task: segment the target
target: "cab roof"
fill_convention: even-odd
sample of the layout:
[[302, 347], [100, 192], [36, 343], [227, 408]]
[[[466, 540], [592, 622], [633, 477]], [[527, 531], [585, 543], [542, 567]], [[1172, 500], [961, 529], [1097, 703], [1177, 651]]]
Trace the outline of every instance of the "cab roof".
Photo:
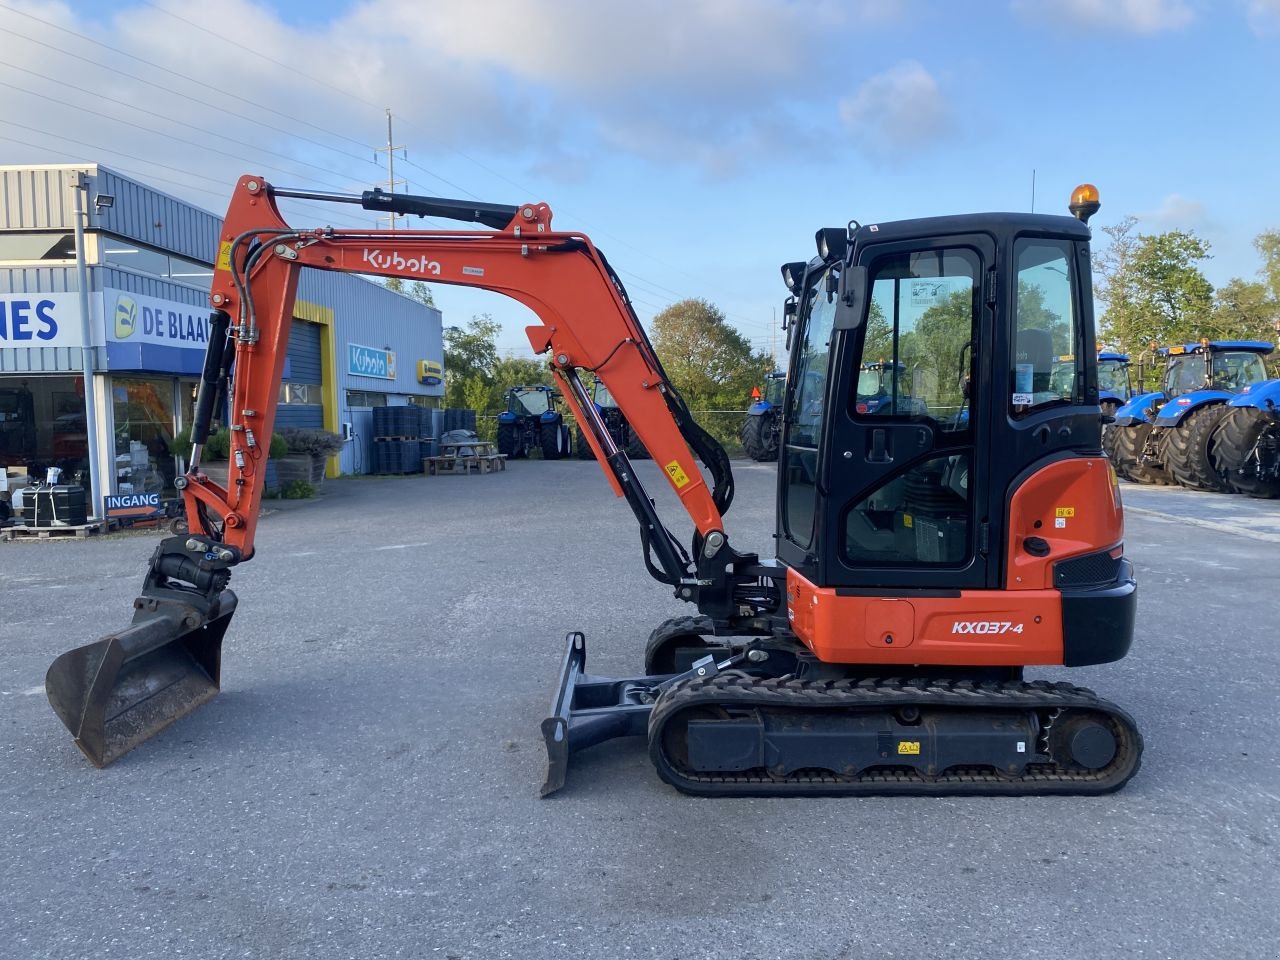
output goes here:
[[[1253, 352], [1263, 355], [1270, 354], [1275, 348], [1274, 344], [1263, 341], [1239, 340], [1225, 340], [1223, 341], [1209, 341], [1208, 348], [1210, 352], [1235, 351], [1244, 351]], [[1203, 348], [1201, 344], [1199, 342], [1161, 347], [1157, 350], [1158, 355], [1165, 357], [1176, 355], [1198, 354], [1202, 352]]]
[[1048, 233], [1086, 241], [1091, 237], [1088, 226], [1072, 216], [1005, 212], [994, 212], [923, 218], [861, 225], [854, 235], [854, 242], [859, 244], [938, 235], [954, 235], [974, 233], [1013, 232]]
[[1126, 364], [1130, 362], [1130, 357], [1126, 354], [1106, 351], [1098, 352], [1097, 359], [1100, 361], [1116, 361]]

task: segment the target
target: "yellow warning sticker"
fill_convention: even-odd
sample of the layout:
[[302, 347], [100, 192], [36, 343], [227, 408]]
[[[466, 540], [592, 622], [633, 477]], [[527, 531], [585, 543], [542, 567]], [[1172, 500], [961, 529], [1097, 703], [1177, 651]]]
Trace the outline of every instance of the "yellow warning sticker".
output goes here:
[[665, 465], [665, 469], [677, 489], [682, 488], [691, 481], [676, 459], [669, 463]]
[[913, 519], [912, 515], [908, 514], [904, 514], [903, 517], [904, 526], [907, 528], [913, 528]]
[[1056, 518], [1074, 518], [1075, 514], [1075, 507], [1057, 507], [1055, 514]]
[[216, 265], [216, 269], [221, 270], [230, 270], [232, 241], [225, 241], [220, 244]]
[[921, 751], [921, 746], [920, 741], [899, 741], [897, 751], [899, 755], [919, 755]]

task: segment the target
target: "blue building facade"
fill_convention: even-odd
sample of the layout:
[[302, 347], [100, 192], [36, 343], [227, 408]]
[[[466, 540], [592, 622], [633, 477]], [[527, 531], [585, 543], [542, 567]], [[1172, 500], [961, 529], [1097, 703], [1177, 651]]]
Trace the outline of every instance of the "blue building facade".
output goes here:
[[[175, 434], [190, 423], [196, 385], [208, 337], [208, 295], [222, 218], [96, 164], [0, 168], [0, 473], [59, 466], [67, 477], [85, 482], [95, 470], [102, 494], [169, 491], [181, 464], [168, 448]], [[367, 471], [370, 460], [372, 407], [410, 403], [435, 407], [444, 393], [437, 372], [443, 361], [441, 312], [359, 276], [303, 270], [292, 324], [277, 425], [326, 429], [350, 438], [328, 467], [329, 475]], [[83, 275], [76, 256], [74, 192], [83, 184], [85, 242]], [[82, 374], [86, 350], [92, 351], [93, 382], [86, 385]], [[88, 432], [97, 436], [98, 463], [88, 462]], [[81, 279], [90, 300], [87, 325], [80, 304]], [[96, 416], [88, 422], [85, 397], [92, 390]]]

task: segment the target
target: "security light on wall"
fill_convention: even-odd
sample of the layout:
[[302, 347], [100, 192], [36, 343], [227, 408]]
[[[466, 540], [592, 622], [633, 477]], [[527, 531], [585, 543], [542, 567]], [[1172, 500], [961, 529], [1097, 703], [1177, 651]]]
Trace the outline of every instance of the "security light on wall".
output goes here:
[[99, 193], [94, 198], [94, 205], [97, 211], [113, 207], [115, 198], [113, 195]]

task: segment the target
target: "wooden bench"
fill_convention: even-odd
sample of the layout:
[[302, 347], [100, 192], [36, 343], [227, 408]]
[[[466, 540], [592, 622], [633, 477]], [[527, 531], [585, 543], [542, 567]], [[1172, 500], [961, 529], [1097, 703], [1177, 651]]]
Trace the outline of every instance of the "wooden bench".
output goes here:
[[436, 456], [423, 458], [423, 471], [429, 477], [445, 472], [451, 473], [464, 472], [470, 474], [473, 468], [483, 474], [505, 470], [507, 456], [503, 454], [488, 454], [484, 455]]

